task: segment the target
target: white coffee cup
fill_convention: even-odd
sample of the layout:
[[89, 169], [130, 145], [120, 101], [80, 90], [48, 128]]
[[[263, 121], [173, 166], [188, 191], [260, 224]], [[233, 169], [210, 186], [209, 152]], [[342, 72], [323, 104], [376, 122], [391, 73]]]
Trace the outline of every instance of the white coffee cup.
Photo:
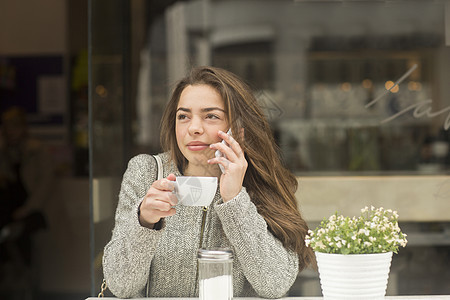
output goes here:
[[178, 176], [174, 184], [174, 192], [180, 204], [187, 206], [208, 206], [212, 201], [215, 195], [217, 188], [217, 177], [209, 177], [187, 176]]

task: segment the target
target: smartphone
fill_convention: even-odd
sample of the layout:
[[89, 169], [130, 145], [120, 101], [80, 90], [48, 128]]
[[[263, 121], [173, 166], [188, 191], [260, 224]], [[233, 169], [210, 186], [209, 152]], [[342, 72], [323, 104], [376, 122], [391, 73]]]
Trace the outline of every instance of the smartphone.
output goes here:
[[[215, 157], [225, 157], [226, 159], [226, 155], [221, 152], [218, 150], [216, 150], [215, 155]], [[222, 173], [226, 172], [225, 171], [222, 165], [220, 164], [219, 163], [220, 170], [221, 168]], [[231, 127], [227, 132], [228, 135], [232, 136], [231, 129]], [[221, 142], [227, 146], [229, 146], [228, 143], [224, 142], [226, 141], [224, 140]]]

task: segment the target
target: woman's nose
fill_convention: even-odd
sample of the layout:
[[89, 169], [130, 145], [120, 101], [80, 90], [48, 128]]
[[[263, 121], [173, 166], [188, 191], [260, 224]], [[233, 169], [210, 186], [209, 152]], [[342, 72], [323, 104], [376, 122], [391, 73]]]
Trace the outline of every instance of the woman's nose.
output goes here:
[[191, 135], [195, 135], [202, 134], [204, 130], [203, 127], [203, 125], [200, 119], [198, 118], [192, 118], [192, 119], [189, 126], [189, 132]]

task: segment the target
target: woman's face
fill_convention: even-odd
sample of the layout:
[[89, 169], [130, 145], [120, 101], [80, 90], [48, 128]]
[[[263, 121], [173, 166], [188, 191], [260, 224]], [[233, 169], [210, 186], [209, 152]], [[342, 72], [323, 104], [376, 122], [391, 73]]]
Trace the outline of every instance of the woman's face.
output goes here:
[[209, 85], [201, 84], [197, 85], [189, 85], [182, 91], [177, 108], [176, 117], [176, 137], [178, 146], [180, 150], [189, 163], [188, 167], [205, 165], [208, 168], [212, 167], [207, 164], [207, 160], [214, 157], [214, 150], [209, 148], [209, 145], [221, 141], [217, 134], [219, 130], [226, 132], [228, 129], [228, 124], [223, 100], [217, 91]]

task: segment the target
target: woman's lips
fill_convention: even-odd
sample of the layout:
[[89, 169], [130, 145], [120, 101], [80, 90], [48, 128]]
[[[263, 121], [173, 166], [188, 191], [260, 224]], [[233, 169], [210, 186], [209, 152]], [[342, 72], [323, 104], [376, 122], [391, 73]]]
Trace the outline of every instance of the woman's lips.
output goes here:
[[187, 148], [191, 151], [200, 151], [209, 148], [209, 144], [199, 143], [189, 143], [187, 146]]

